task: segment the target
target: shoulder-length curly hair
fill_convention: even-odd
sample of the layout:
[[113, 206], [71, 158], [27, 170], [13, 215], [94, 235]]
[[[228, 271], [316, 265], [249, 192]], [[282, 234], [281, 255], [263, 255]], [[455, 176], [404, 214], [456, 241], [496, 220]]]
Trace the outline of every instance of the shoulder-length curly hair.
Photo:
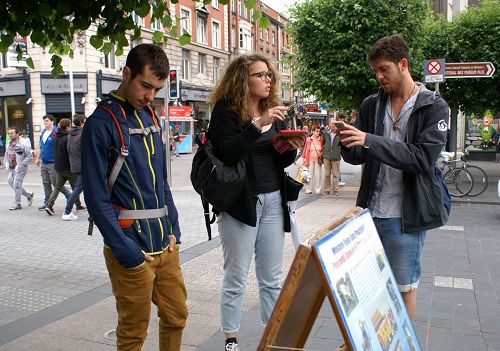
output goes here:
[[260, 100], [259, 107], [259, 112], [263, 113], [270, 108], [281, 104], [281, 99], [279, 95], [279, 86], [280, 76], [269, 57], [259, 54], [245, 54], [237, 57], [230, 62], [222, 78], [217, 85], [211, 96], [211, 103], [214, 104], [223, 100], [227, 101], [231, 107], [231, 109], [239, 118], [240, 125], [243, 125], [252, 120], [253, 114], [250, 104], [249, 82], [250, 78], [250, 67], [253, 63], [261, 61], [267, 65], [268, 71], [272, 73], [273, 77], [271, 81], [271, 85], [270, 92], [267, 98]]

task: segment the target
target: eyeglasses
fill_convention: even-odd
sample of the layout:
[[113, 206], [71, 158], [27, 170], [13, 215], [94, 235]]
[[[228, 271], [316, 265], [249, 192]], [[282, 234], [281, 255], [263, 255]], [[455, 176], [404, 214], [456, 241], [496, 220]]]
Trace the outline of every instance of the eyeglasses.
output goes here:
[[267, 71], [263, 71], [259, 72], [251, 74], [249, 75], [252, 76], [258, 77], [263, 81], [265, 81], [267, 77], [268, 78], [271, 80], [272, 80], [274, 76], [272, 72]]

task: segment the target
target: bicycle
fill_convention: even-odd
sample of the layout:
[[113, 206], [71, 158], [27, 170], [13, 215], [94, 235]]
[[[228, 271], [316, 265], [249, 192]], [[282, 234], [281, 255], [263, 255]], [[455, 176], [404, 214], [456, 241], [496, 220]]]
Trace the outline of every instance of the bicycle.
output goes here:
[[439, 167], [443, 173], [444, 180], [447, 185], [449, 193], [453, 197], [462, 197], [468, 195], [472, 191], [474, 184], [474, 180], [472, 174], [467, 170], [461, 167], [457, 166], [457, 160], [451, 160], [449, 159], [455, 155], [454, 153], [442, 152], [438, 161], [438, 166], [442, 164], [442, 167]]
[[[462, 153], [457, 153], [457, 156], [459, 156], [459, 160], [447, 161], [450, 162], [454, 162], [455, 164], [454, 169], [462, 169], [468, 172], [471, 176], [473, 181], [471, 190], [467, 193], [461, 196], [467, 195], [473, 197], [481, 195], [487, 189], [488, 185], [488, 177], [486, 172], [481, 168], [475, 165], [469, 164], [465, 157], [466, 154]], [[443, 152], [444, 156], [454, 156], [454, 153], [447, 153]]]

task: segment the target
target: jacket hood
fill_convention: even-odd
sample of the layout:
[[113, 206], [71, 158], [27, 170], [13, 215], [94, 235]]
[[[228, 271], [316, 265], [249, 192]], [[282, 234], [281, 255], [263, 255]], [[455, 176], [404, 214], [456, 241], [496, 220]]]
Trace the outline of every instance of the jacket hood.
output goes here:
[[68, 133], [71, 134], [73, 136], [75, 136], [81, 133], [82, 129], [82, 127], [73, 127], [71, 131]]
[[59, 129], [58, 131], [57, 129], [56, 136], [60, 136], [69, 135], [69, 132], [64, 130]]

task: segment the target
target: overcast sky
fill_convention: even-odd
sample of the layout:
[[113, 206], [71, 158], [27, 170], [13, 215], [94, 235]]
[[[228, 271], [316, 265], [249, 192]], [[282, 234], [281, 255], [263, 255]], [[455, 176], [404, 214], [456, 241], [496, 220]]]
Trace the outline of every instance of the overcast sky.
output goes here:
[[261, 0], [261, 1], [275, 10], [279, 12], [287, 14], [287, 10], [286, 12], [287, 7], [296, 2], [298, 0]]

